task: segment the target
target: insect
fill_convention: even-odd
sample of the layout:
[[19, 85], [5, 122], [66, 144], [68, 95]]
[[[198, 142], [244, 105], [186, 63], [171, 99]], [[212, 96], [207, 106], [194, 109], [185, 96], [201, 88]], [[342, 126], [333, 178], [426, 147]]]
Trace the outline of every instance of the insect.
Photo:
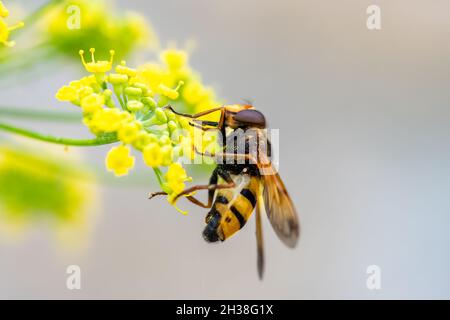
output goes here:
[[[293, 203], [281, 179], [270, 160], [271, 146], [266, 134], [266, 121], [263, 114], [250, 105], [227, 105], [192, 115], [177, 112], [170, 106], [166, 106], [175, 114], [192, 119], [191, 125], [203, 130], [216, 129], [221, 132], [221, 154], [209, 154], [195, 151], [204, 156], [215, 157], [218, 163], [207, 185], [195, 185], [181, 192], [177, 197], [185, 196], [189, 200], [200, 207], [210, 209], [205, 219], [206, 225], [202, 235], [207, 242], [224, 241], [243, 228], [256, 208], [257, 267], [259, 278], [262, 279], [264, 270], [264, 250], [261, 217], [263, 211], [265, 211], [274, 230], [281, 241], [290, 248], [295, 248], [299, 237], [299, 220]], [[192, 193], [198, 190], [208, 190], [208, 202], [204, 203], [194, 197]], [[201, 116], [221, 111], [219, 122], [198, 120]], [[237, 130], [245, 132], [243, 148], [239, 148], [235, 141]], [[153, 192], [149, 198], [167, 193], [161, 192]]]

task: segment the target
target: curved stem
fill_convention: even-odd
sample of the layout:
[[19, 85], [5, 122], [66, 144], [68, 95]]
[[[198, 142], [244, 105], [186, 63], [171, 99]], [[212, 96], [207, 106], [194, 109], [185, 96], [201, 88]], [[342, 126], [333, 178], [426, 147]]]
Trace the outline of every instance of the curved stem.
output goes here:
[[7, 124], [0, 122], [0, 130], [4, 130], [16, 134], [43, 141], [52, 143], [65, 145], [70, 146], [96, 146], [114, 143], [118, 141], [117, 137], [114, 135], [110, 135], [100, 136], [96, 138], [92, 139], [77, 139], [60, 137], [56, 137], [51, 135], [47, 135], [36, 132], [26, 129], [17, 127]]

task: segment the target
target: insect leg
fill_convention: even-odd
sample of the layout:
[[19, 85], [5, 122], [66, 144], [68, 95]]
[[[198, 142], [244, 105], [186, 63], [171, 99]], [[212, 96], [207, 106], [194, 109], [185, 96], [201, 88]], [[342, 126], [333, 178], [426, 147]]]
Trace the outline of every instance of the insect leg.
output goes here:
[[186, 189], [177, 195], [174, 200], [175, 201], [180, 197], [193, 192], [200, 190], [208, 190], [209, 194], [209, 198], [210, 197], [214, 195], [214, 191], [218, 189], [226, 189], [235, 187], [235, 184], [228, 172], [227, 172], [223, 170], [219, 170], [218, 169], [217, 174], [221, 176], [227, 183], [223, 184], [218, 184], [217, 181], [213, 184], [203, 185], [196, 185]]
[[[207, 205], [203, 203], [199, 200], [192, 196], [187, 196], [186, 198], [193, 203], [203, 208], [210, 208], [212, 205], [212, 201], [209, 201]], [[167, 193], [162, 191], [158, 192], [153, 192], [149, 195], [149, 199], [151, 199], [156, 196], [159, 195], [167, 195]]]
[[185, 117], [194, 119], [217, 111], [222, 110], [225, 108], [223, 107], [219, 107], [208, 110], [203, 111], [195, 114], [190, 114], [182, 113], [175, 111], [171, 105], [166, 105], [168, 106], [163, 107], [170, 110], [177, 115]]
[[210, 205], [209, 203], [207, 204], [204, 203], [192, 196], [187, 196], [186, 199], [187, 199], [194, 204], [203, 208], [211, 208], [212, 204]]
[[208, 126], [217, 127], [219, 123], [216, 121], [209, 121], [197, 120], [193, 120], [194, 123], [197, 123], [202, 126], [205, 125], [205, 126], [207, 125]]
[[[211, 208], [212, 206], [214, 195], [215, 190], [208, 190], [208, 203], [206, 204], [203, 203], [197, 199], [192, 196], [185, 197], [193, 203], [204, 208]], [[212, 174], [210, 178], [209, 185], [213, 185], [217, 184], [218, 178], [218, 168], [216, 167]]]
[[[186, 198], [193, 203], [201, 207], [206, 208], [210, 208], [212, 205], [213, 198], [214, 196], [214, 192], [216, 188], [208, 188], [211, 186], [217, 186], [217, 188], [222, 188], [222, 185], [217, 185], [218, 177], [218, 168], [216, 167], [211, 176], [209, 183], [209, 185], [203, 186], [195, 186], [191, 188], [185, 190], [176, 197], [175, 200], [179, 198], [182, 195], [190, 193], [196, 190], [207, 189], [208, 189], [208, 202], [209, 203], [205, 204], [199, 200], [192, 196], [187, 196]], [[161, 195], [167, 195], [167, 193], [163, 191], [159, 191], [157, 192], [153, 192], [149, 194], [149, 199], [151, 199], [156, 196]], [[194, 190], [190, 190], [194, 188], [197, 188]]]
[[191, 122], [189, 122], [190, 125], [196, 128], [200, 129], [204, 131], [211, 129], [217, 129], [217, 128], [219, 124], [218, 122], [210, 121], [204, 121], [194, 120]]
[[163, 191], [159, 191], [157, 192], [153, 192], [149, 194], [149, 199], [151, 199], [156, 196], [161, 195], [167, 195], [167, 193]]
[[233, 182], [231, 183], [222, 184], [204, 185], [196, 185], [191, 187], [184, 190], [175, 197], [174, 200], [175, 201], [180, 197], [193, 192], [200, 190], [206, 190], [213, 191], [219, 189], [226, 189], [235, 187], [235, 183]]

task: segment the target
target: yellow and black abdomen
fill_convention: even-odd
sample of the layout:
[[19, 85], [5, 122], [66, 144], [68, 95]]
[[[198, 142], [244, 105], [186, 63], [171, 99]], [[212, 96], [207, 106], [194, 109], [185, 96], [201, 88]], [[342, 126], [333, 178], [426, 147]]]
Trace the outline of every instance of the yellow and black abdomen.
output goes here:
[[207, 225], [203, 233], [205, 240], [209, 242], [214, 242], [219, 240], [223, 241], [231, 236], [244, 227], [251, 215], [256, 205], [257, 198], [259, 187], [259, 178], [254, 176], [244, 175], [233, 176], [236, 186], [232, 189], [221, 189], [216, 191], [215, 198], [212, 208], [206, 219]]

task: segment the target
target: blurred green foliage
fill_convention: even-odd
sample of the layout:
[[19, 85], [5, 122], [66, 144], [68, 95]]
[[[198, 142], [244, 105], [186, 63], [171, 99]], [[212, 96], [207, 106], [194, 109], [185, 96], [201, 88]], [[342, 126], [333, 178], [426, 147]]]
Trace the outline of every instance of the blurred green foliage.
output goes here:
[[38, 222], [46, 221], [59, 226], [70, 225], [74, 227], [84, 227], [89, 221], [88, 215], [96, 196], [95, 178], [90, 172], [64, 157], [59, 155], [48, 149], [36, 148], [23, 145], [0, 142], [0, 218], [3, 224], [3, 231], [8, 226], [12, 229], [17, 229]]
[[147, 47], [154, 47], [158, 46], [158, 40], [149, 23], [139, 14], [132, 12], [117, 14], [112, 1], [94, 0], [70, 0], [51, 7], [42, 18], [41, 25], [42, 31], [41, 35], [45, 37], [47, 43], [55, 48], [61, 53], [78, 60], [77, 52], [81, 49], [87, 50], [94, 46], [97, 50], [99, 60], [106, 59], [110, 49], [115, 49], [118, 60], [124, 58], [130, 54], [133, 49]]

